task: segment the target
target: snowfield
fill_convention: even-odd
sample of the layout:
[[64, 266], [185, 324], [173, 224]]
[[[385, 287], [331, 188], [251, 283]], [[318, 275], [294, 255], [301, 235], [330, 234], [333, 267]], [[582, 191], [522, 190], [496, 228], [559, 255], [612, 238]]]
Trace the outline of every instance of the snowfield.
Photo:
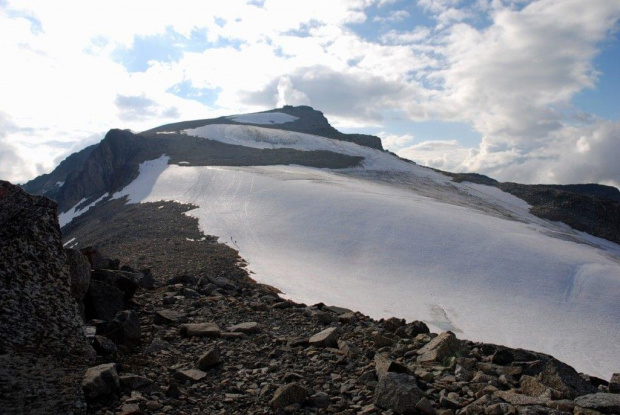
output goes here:
[[[495, 188], [468, 183], [454, 184], [439, 174], [372, 149], [336, 142], [341, 149], [370, 154], [365, 167], [336, 171], [294, 166], [242, 167], [205, 167], [169, 165], [167, 156], [141, 164], [139, 177], [113, 198], [127, 196], [129, 203], [175, 201], [200, 206], [187, 214], [197, 217], [202, 231], [239, 250], [256, 280], [278, 287], [291, 298], [309, 304], [320, 302], [348, 307], [376, 318], [393, 316], [422, 320], [437, 330], [453, 330], [459, 337], [550, 353], [581, 371], [607, 379], [620, 368], [620, 306], [620, 246], [531, 216], [526, 203]], [[236, 141], [244, 145], [254, 139], [256, 145], [312, 146], [301, 133], [272, 134], [280, 144], [267, 143], [257, 130], [229, 129], [242, 126], [207, 126], [192, 132], [214, 139]], [[326, 144], [319, 139], [315, 146]]]
[[233, 121], [241, 123], [258, 124], [281, 124], [294, 121], [299, 118], [285, 113], [279, 112], [271, 112], [267, 113], [261, 113], [245, 114], [226, 117]]

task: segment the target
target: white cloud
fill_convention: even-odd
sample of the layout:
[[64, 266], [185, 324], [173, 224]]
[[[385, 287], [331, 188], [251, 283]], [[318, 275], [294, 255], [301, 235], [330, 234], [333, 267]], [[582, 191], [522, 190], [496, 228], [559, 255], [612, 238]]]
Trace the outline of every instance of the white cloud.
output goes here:
[[381, 138], [383, 147], [391, 151], [397, 151], [411, 144], [414, 140], [414, 136], [411, 134], [402, 134], [402, 135], [386, 133], [387, 132], [380, 132], [375, 135]]
[[456, 140], [433, 140], [431, 141], [426, 141], [410, 146], [401, 149], [396, 152], [399, 156], [413, 160], [419, 164], [447, 171], [463, 171], [462, 164], [463, 161], [477, 150], [465, 148], [459, 144]]
[[[39, 173], [35, 166], [50, 170], [55, 159], [80, 143], [113, 127], [143, 130], [176, 119], [197, 119], [265, 109], [282, 104], [311, 104], [325, 113], [335, 125], [382, 127], [390, 146], [439, 167], [477, 170], [507, 179], [562, 181], [578, 178], [559, 162], [587, 167], [573, 169], [591, 180], [618, 180], [620, 169], [605, 163], [586, 163], [578, 156], [604, 157], [617, 129], [587, 114], [570, 120], [564, 114], [577, 112], [571, 105], [576, 92], [595, 86], [599, 75], [593, 63], [601, 45], [617, 27], [620, 4], [606, 0], [539, 0], [535, 1], [481, 0], [472, 3], [458, 0], [418, 0], [418, 4], [435, 19], [435, 27], [413, 26], [407, 31], [393, 29], [389, 20], [376, 25], [378, 40], [365, 39], [351, 29], [357, 24], [372, 25], [366, 14], [368, 6], [393, 20], [408, 18], [406, 10], [389, 10], [396, 0], [319, 0], [309, 1], [267, 0], [257, 5], [238, 0], [205, 2], [198, 0], [153, 3], [145, 17], [143, 3], [134, 0], [101, 3], [32, 1], [26, 3], [10, 2], [0, 9], [0, 49], [7, 64], [0, 67], [0, 108], [18, 129], [5, 129], [1, 152], [29, 161], [28, 167], [16, 167], [23, 179]], [[391, 111], [405, 113], [409, 120], [461, 121], [470, 124], [484, 139], [475, 151], [447, 139], [436, 146], [413, 144], [406, 136], [391, 135], [384, 113]], [[136, 37], [164, 36], [171, 31], [188, 39], [202, 32], [211, 47], [184, 50], [174, 59], [149, 61], [145, 72], [130, 72], [113, 58], [116, 50], [133, 48]], [[172, 87], [183, 83], [193, 88], [217, 91], [213, 105], [172, 94]], [[64, 143], [65, 147], [42, 145], [43, 141]]]
[[277, 89], [277, 99], [276, 106], [281, 107], [285, 105], [310, 105], [311, 103], [307, 95], [300, 91], [295, 89], [293, 84], [290, 78], [286, 76], [280, 78], [278, 82]]

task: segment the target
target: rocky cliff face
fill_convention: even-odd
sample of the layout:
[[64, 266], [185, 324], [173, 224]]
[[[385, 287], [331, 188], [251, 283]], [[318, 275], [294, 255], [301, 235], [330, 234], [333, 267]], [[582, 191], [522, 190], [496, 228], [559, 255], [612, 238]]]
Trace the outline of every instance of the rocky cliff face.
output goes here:
[[29, 195], [20, 188], [0, 180], [0, 298], [1, 306], [0, 313], [0, 408], [2, 413], [74, 413], [83, 409], [81, 387], [81, 381], [89, 351], [75, 301], [71, 295], [71, 286], [66, 256], [63, 250], [55, 203], [45, 197]]

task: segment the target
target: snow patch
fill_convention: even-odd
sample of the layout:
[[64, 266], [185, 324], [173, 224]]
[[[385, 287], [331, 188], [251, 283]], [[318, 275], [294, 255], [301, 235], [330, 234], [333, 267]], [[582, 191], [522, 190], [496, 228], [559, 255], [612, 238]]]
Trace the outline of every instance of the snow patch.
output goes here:
[[[254, 126], [222, 124], [212, 124], [193, 129], [183, 130], [186, 134], [229, 144], [261, 149], [288, 148], [303, 151], [330, 151], [335, 153], [364, 158], [360, 169], [369, 170], [398, 171], [414, 172], [419, 177], [431, 178], [436, 181], [445, 183], [450, 180], [446, 177], [433, 171], [399, 159], [388, 153], [379, 150], [340, 140], [337, 140], [315, 135]], [[347, 169], [340, 169], [341, 172]]]
[[245, 114], [226, 117], [233, 121], [241, 123], [254, 124], [282, 124], [295, 121], [299, 118], [285, 113], [279, 112], [271, 112], [267, 113], [261, 113]]
[[238, 249], [256, 280], [275, 286], [297, 301], [308, 303], [325, 302], [357, 310], [377, 318], [395, 315], [409, 320], [420, 319], [439, 329], [447, 327], [461, 332], [460, 337], [535, 350], [551, 354], [584, 372], [608, 379], [613, 369], [620, 366], [620, 355], [616, 352], [620, 339], [620, 285], [619, 246], [614, 244], [598, 247], [550, 236], [549, 231], [566, 232], [562, 227], [543, 221], [537, 222], [524, 212], [525, 204], [493, 189], [476, 186], [452, 187], [463, 193], [474, 192], [482, 203], [505, 206], [520, 214], [524, 222], [503, 219], [472, 208], [446, 203], [420, 195], [415, 189], [300, 166], [234, 167], [183, 167], [167, 164], [167, 156], [141, 165], [139, 178], [113, 197], [126, 194], [130, 203], [171, 200], [200, 206], [186, 213], [199, 219], [200, 230]]
[[58, 219], [61, 228], [72, 221], [74, 218], [79, 216], [87, 212], [90, 208], [94, 206], [109, 195], [107, 192], [91, 203], [84, 207], [80, 209], [77, 208], [88, 199], [84, 198], [79, 202], [72, 208], [66, 212], [60, 214]]

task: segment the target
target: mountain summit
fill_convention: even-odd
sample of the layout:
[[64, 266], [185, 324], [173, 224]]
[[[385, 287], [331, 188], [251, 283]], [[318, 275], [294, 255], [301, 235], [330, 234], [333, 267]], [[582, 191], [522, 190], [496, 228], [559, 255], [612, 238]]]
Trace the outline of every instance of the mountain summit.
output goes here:
[[[342, 134], [329, 125], [323, 114], [308, 107], [285, 107], [264, 112], [169, 124], [137, 134], [122, 130], [111, 130], [101, 142], [69, 157], [53, 172], [24, 185], [27, 191], [47, 195], [58, 202], [65, 243], [68, 247], [105, 246], [116, 240], [130, 241], [133, 230], [130, 220], [123, 227], [117, 219], [131, 216], [140, 205], [197, 218], [201, 230], [238, 251], [256, 280], [278, 288], [295, 301], [335, 303], [379, 318], [395, 316], [423, 321], [433, 328], [455, 332], [461, 337], [551, 353], [582, 371], [607, 378], [620, 364], [617, 346], [620, 342], [620, 309], [616, 306], [620, 291], [620, 248], [617, 243], [619, 202], [598, 195], [614, 194], [601, 187], [549, 189], [498, 183], [481, 176], [454, 175], [419, 166], [383, 150], [377, 136]], [[171, 224], [152, 223], [165, 237], [176, 232]], [[581, 213], [588, 209], [601, 215], [584, 223]], [[188, 209], [176, 209], [166, 201], [180, 203]], [[193, 244], [209, 243], [202, 238], [191, 238]]]

